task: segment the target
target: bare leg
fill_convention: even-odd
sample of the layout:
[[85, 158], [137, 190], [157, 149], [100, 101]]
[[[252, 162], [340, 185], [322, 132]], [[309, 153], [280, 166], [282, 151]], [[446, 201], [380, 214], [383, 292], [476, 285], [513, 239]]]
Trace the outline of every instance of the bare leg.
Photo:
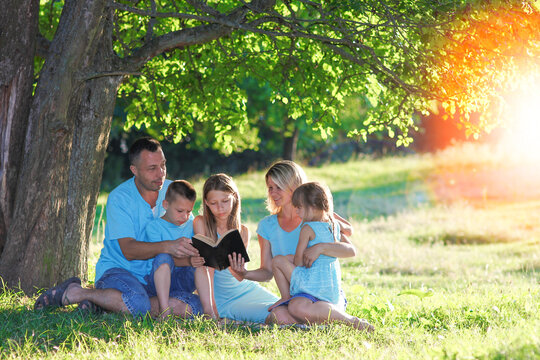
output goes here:
[[130, 313], [122, 298], [122, 293], [115, 289], [91, 289], [83, 288], [77, 284], [71, 284], [66, 290], [62, 302], [65, 305], [78, 303], [84, 300], [88, 300], [105, 309], [112, 312]]
[[[183, 302], [175, 298], [169, 298], [168, 304], [168, 308], [171, 309], [173, 315], [185, 318], [192, 316], [192, 310], [190, 306]], [[156, 318], [160, 316], [160, 310], [159, 302], [157, 297], [151, 297], [150, 299], [151, 309], [150, 313], [151, 317]]]
[[289, 304], [289, 311], [291, 315], [308, 323], [317, 324], [322, 324], [335, 321], [344, 323], [359, 330], [374, 331], [374, 327], [365, 320], [359, 318], [348, 314], [328, 302], [320, 301], [314, 303], [309, 299], [301, 297], [297, 297], [292, 299]]
[[279, 256], [274, 257], [272, 261], [272, 268], [274, 276], [276, 283], [281, 295], [281, 299], [277, 303], [290, 298], [290, 281], [292, 273], [296, 266], [286, 257], [277, 255]]
[[218, 318], [217, 311], [214, 313], [215, 306], [210, 277], [208, 269], [206, 266], [202, 266], [195, 268], [195, 282], [196, 288], [200, 298], [204, 313], [214, 319]]
[[300, 322], [290, 314], [287, 306], [280, 306], [273, 309], [266, 319], [264, 323], [271, 324], [288, 325], [298, 323], [296, 322]]
[[158, 268], [154, 273], [154, 281], [158, 300], [159, 306], [160, 317], [165, 318], [171, 314], [171, 309], [169, 306], [169, 296], [171, 280], [171, 270], [169, 265], [164, 263], [158, 267]]

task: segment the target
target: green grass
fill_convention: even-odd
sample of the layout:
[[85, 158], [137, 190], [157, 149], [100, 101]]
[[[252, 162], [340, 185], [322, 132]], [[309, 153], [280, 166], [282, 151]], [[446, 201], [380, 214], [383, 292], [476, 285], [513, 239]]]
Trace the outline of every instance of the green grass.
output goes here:
[[[454, 201], [441, 201], [434, 184], [448, 174], [459, 172], [475, 173], [510, 166], [496, 154], [479, 147], [466, 147], [437, 154], [361, 161], [306, 169], [309, 177], [327, 182], [332, 188], [339, 212], [352, 218], [355, 232], [352, 238], [358, 250], [357, 257], [342, 260], [343, 284], [349, 303], [348, 312], [367, 319], [378, 328], [374, 334], [362, 334], [338, 324], [309, 330], [228, 326], [220, 327], [209, 321], [191, 321], [173, 320], [161, 323], [148, 319], [138, 320], [114, 314], [86, 315], [67, 309], [33, 312], [33, 298], [5, 289], [0, 296], [0, 349], [2, 358], [34, 359], [41, 358], [147, 358], [226, 359], [230, 358], [359, 359], [408, 359], [425, 358], [458, 359], [540, 359], [540, 197], [516, 201], [511, 197], [490, 201], [482, 191], [463, 184]], [[236, 178], [243, 197], [244, 219], [254, 235], [258, 219], [265, 215], [263, 172], [244, 174]], [[98, 209], [89, 262], [91, 279], [100, 247], [104, 221]], [[253, 260], [248, 266], [253, 269], [259, 264], [258, 245], [253, 234], [249, 250]], [[276, 286], [272, 282], [263, 284], [276, 292]], [[202, 181], [194, 183], [200, 194]]]

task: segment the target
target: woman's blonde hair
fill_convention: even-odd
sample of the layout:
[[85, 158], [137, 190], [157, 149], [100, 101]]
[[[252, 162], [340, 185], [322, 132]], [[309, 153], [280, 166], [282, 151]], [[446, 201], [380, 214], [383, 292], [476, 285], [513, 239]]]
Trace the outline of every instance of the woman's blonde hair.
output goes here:
[[[303, 169], [299, 165], [292, 161], [286, 160], [281, 160], [276, 162], [270, 167], [266, 173], [265, 178], [266, 182], [270, 177], [276, 185], [281, 189], [293, 192], [296, 188], [306, 182], [307, 178]], [[267, 208], [271, 214], [276, 214], [281, 211], [281, 207], [277, 206], [268, 193], [266, 202]]]
[[213, 190], [222, 191], [233, 195], [233, 205], [227, 221], [227, 230], [234, 229], [240, 230], [241, 223], [240, 216], [241, 210], [240, 195], [237, 187], [232, 178], [225, 174], [221, 173], [210, 176], [205, 182], [203, 188], [203, 197], [202, 202], [204, 224], [206, 235], [217, 241], [217, 226], [215, 217], [206, 203], [208, 193]]

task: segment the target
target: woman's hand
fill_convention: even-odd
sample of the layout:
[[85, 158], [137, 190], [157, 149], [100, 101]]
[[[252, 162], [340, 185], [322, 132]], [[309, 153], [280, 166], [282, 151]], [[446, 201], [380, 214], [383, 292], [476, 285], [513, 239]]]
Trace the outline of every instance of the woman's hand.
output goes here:
[[320, 243], [322, 244], [317, 244], [305, 249], [303, 255], [303, 264], [306, 268], [310, 268], [315, 260], [323, 253], [323, 246], [324, 244]]
[[232, 271], [238, 275], [241, 279], [244, 279], [246, 274], [247, 274], [247, 270], [245, 266], [245, 262], [243, 257], [241, 254], [237, 254], [233, 251], [232, 256], [230, 253], [228, 256], [230, 264], [230, 271]]

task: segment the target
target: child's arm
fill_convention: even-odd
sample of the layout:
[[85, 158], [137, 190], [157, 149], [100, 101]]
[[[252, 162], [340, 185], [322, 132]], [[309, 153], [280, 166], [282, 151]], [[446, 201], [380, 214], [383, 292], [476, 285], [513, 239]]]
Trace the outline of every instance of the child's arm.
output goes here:
[[177, 258], [173, 258], [174, 260], [175, 266], [181, 267], [185, 266], [189, 266], [194, 267], [196, 268], [204, 265], [204, 258], [199, 256], [190, 256], [192, 257]]
[[[241, 259], [239, 263], [238, 260], [234, 265], [234, 260], [230, 261], [235, 257], [231, 257], [231, 255], [229, 255], [229, 260], [231, 264], [229, 268], [229, 270], [234, 277], [239, 281], [241, 281], [245, 278], [242, 274], [241, 267], [245, 270], [245, 266], [243, 262], [243, 258]], [[241, 231], [240, 231], [242, 239], [246, 249], [248, 248], [249, 242], [249, 230], [246, 226], [242, 225], [241, 226]], [[240, 274], [234, 270], [236, 269], [240, 270]]]
[[308, 225], [304, 225], [300, 231], [299, 240], [296, 250], [294, 258], [294, 266], [304, 266], [304, 252], [306, 251], [307, 247], [309, 241], [315, 238], [315, 234], [312, 228]]

